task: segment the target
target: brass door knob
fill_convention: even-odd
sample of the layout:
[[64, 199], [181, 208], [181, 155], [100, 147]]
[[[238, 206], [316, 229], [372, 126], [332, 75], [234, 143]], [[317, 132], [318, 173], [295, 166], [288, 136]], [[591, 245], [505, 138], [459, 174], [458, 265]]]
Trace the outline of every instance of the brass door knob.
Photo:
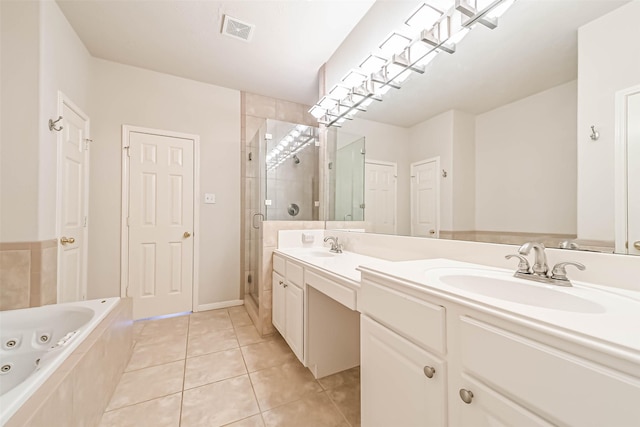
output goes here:
[[635, 249], [640, 250], [640, 241], [635, 241], [633, 245]]
[[68, 238], [63, 236], [63, 237], [60, 238], [60, 242], [62, 245], [71, 244], [75, 243], [75, 238], [71, 237]]
[[191, 235], [191, 233], [187, 231], [185, 231], [183, 235], [184, 238], [189, 238]]

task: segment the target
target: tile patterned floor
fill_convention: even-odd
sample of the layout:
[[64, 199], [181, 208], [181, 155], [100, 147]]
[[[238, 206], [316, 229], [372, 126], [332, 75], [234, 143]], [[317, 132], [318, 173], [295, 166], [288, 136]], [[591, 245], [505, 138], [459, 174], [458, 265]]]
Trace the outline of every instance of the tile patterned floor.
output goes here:
[[159, 427], [233, 426], [238, 427], [360, 427], [360, 376], [359, 367], [318, 380], [300, 363], [280, 336], [261, 338], [243, 306], [235, 307], [158, 320], [141, 321], [134, 324], [135, 345], [132, 356], [103, 416], [100, 427], [154, 426]]

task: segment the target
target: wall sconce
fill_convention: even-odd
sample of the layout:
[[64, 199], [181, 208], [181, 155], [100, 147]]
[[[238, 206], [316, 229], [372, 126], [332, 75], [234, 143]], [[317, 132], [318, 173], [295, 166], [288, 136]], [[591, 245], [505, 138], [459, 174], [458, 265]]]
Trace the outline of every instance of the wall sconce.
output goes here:
[[455, 47], [478, 23], [490, 29], [496, 28], [498, 19], [516, 0], [451, 0], [449, 9], [441, 10], [424, 3], [405, 21], [401, 31], [394, 32], [381, 43], [376, 50], [361, 62], [357, 69], [350, 72], [309, 110], [321, 125], [340, 127], [346, 120], [350, 120], [359, 112], [366, 112], [366, 107], [374, 100], [379, 101], [384, 94], [393, 88], [398, 89], [405, 80], [413, 73], [424, 73], [424, 66], [442, 51], [451, 54], [455, 52]]
[[600, 136], [598, 131], [595, 130], [595, 126], [593, 124], [591, 127], [591, 132], [590, 136], [591, 140], [596, 141], [598, 140]]

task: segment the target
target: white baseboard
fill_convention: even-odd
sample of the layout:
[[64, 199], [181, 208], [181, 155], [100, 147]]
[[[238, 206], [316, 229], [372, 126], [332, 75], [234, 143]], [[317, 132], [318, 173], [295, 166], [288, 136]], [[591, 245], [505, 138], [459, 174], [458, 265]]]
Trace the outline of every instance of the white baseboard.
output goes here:
[[203, 311], [218, 309], [231, 307], [236, 306], [244, 305], [244, 300], [229, 300], [231, 301], [226, 301], [207, 304], [198, 305], [197, 310], [198, 312]]

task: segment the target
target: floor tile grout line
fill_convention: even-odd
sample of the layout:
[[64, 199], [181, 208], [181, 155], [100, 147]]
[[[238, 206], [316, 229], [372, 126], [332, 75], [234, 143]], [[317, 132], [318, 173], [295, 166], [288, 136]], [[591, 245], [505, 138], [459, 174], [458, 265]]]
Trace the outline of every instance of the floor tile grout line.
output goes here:
[[348, 425], [351, 427], [353, 427], [351, 423], [347, 418], [345, 413], [344, 413], [333, 399], [327, 392], [328, 391], [324, 391], [334, 407], [342, 417], [347, 424]]
[[182, 420], [185, 388], [187, 365], [187, 356], [189, 341], [189, 332], [191, 324], [191, 313], [188, 320], [187, 325], [185, 348], [184, 355], [185, 355], [184, 362], [183, 375], [181, 395], [180, 402], [180, 406], [178, 422], [178, 427], [182, 426]]
[[125, 405], [120, 407], [108, 410], [107, 409], [103, 412], [103, 416], [104, 414], [116, 411], [146, 403], [156, 400], [165, 398], [174, 395], [178, 394], [182, 394], [182, 391], [176, 391], [174, 392], [159, 396], [149, 399], [134, 403]]

